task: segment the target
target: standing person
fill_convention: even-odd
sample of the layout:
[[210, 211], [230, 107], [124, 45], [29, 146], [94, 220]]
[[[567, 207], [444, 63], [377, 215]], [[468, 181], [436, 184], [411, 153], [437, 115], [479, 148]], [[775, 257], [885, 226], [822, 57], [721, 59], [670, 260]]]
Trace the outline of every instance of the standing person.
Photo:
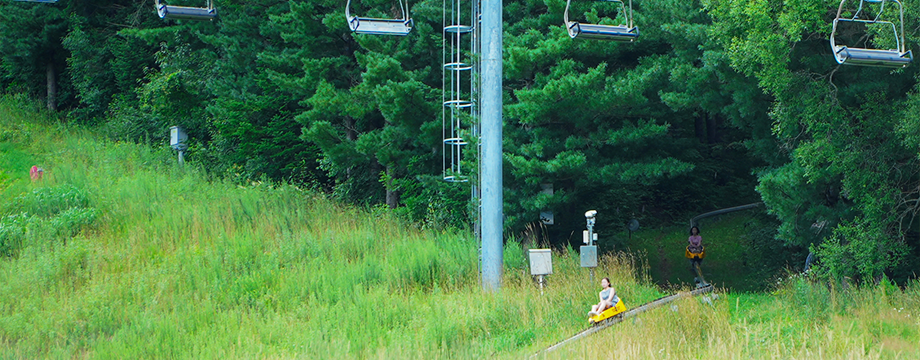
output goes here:
[[615, 304], [619, 302], [619, 298], [617, 297], [615, 289], [611, 287], [610, 283], [609, 278], [606, 277], [601, 280], [602, 291], [599, 294], [600, 302], [597, 304], [592, 306], [592, 310], [589, 312], [589, 316], [595, 316], [607, 309], [614, 306]]
[[691, 273], [695, 276], [695, 281], [699, 282], [697, 268], [701, 265], [703, 258], [703, 252], [704, 248], [702, 245], [702, 238], [698, 227], [694, 226], [690, 228], [690, 235], [688, 239], [687, 256], [690, 260]]

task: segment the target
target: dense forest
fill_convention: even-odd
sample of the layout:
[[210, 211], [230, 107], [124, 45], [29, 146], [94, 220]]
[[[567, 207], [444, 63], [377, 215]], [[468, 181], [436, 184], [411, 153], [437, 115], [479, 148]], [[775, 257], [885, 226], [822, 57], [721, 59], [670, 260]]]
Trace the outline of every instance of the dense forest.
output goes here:
[[[570, 235], [583, 229], [585, 209], [599, 210], [598, 231], [619, 232], [631, 218], [648, 225], [685, 223], [690, 217], [711, 210], [761, 201], [777, 223], [764, 244], [803, 256], [814, 251], [822, 272], [836, 278], [870, 279], [911, 277], [920, 262], [917, 215], [920, 204], [920, 107], [917, 64], [898, 69], [838, 65], [828, 43], [839, 2], [824, 0], [704, 0], [700, 1], [636, 0], [631, 5], [642, 36], [631, 44], [569, 38], [563, 24], [564, 0], [504, 2], [504, 210], [508, 235], [539, 227], [540, 211], [553, 211], [556, 223], [545, 228], [555, 245], [578, 242]], [[465, 226], [470, 223], [470, 183], [442, 181], [443, 2], [426, 0], [409, 5], [414, 27], [407, 37], [388, 37], [352, 34], [345, 20], [345, 1], [217, 0], [218, 19], [204, 22], [159, 19], [152, 1], [106, 0], [62, 0], [55, 3], [9, 2], [0, 3], [0, 86], [8, 93], [28, 93], [70, 121], [96, 129], [113, 140], [167, 145], [170, 126], [181, 126], [189, 132], [188, 160], [216, 175], [246, 181], [281, 181], [321, 191], [353, 204], [384, 207], [426, 226]], [[842, 29], [838, 35], [869, 47], [891, 47], [892, 37], [871, 23]], [[619, 15], [615, 3], [573, 2], [571, 16], [589, 21], [613, 23]], [[903, 20], [907, 49], [916, 50], [920, 27], [920, 1], [905, 1]], [[399, 17], [398, 1], [373, 0], [352, 4], [362, 14]], [[861, 3], [844, 2], [843, 13], [851, 17]], [[882, 15], [901, 25], [893, 4]], [[542, 184], [553, 184], [553, 194], [543, 193]], [[202, 6], [185, 0], [172, 5]], [[866, 4], [869, 15], [881, 8]], [[475, 151], [464, 160], [474, 164]]]

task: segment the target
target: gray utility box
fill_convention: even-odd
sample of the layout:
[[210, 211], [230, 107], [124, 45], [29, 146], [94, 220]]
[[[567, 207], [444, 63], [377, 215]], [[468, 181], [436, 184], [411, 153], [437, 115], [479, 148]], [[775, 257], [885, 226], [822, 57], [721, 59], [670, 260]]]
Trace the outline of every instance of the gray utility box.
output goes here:
[[597, 267], [598, 262], [597, 259], [597, 246], [580, 246], [580, 253], [581, 267], [588, 267], [592, 268]]
[[529, 252], [531, 275], [548, 275], [553, 273], [551, 254], [551, 249], [530, 249]]
[[177, 126], [170, 127], [170, 144], [173, 149], [181, 151], [188, 149], [187, 141], [188, 143], [188, 137], [186, 133], [182, 128]]

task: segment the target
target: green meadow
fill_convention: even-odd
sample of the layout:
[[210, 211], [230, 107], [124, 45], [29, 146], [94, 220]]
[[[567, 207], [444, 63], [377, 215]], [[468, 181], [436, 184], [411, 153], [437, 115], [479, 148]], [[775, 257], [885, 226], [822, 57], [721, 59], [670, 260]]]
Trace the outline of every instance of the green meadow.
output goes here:
[[[600, 289], [579, 266], [578, 254], [568, 248], [554, 251], [554, 270], [542, 295], [529, 274], [525, 248], [512, 238], [505, 247], [503, 287], [496, 293], [482, 292], [478, 274], [478, 244], [468, 231], [410, 223], [385, 210], [356, 208], [335, 202], [318, 193], [285, 184], [231, 181], [232, 174], [212, 174], [192, 163], [179, 166], [171, 149], [107, 140], [86, 129], [64, 124], [21, 96], [0, 97], [0, 326], [0, 358], [195, 358], [525, 358], [586, 328], [585, 315]], [[731, 251], [743, 252], [742, 242], [732, 246], [711, 233], [734, 239], [744, 236], [745, 215], [715, 222], [703, 231], [715, 251], [707, 259], [707, 276], [726, 283], [712, 302], [697, 297], [649, 312], [540, 358], [905, 358], [920, 358], [920, 283], [897, 287], [886, 281], [874, 286], [824, 284], [800, 275], [787, 274], [764, 291], [742, 291], [745, 278], [734, 275]], [[608, 276], [628, 307], [655, 300], [680, 286], [658, 287], [659, 277], [674, 285], [686, 281], [679, 229], [662, 234], [659, 230], [633, 234], [630, 251], [603, 256], [595, 278]], [[674, 278], [664, 275], [654, 257], [658, 244], [671, 244], [663, 251], [673, 266]], [[28, 170], [34, 164], [46, 169], [41, 181], [30, 181]]]

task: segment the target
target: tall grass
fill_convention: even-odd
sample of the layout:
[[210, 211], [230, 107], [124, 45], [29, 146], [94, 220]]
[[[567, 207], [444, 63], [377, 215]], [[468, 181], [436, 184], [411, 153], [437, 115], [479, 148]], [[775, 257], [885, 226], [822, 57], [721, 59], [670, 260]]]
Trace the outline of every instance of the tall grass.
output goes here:
[[[382, 212], [370, 213], [326, 200], [322, 196], [287, 185], [260, 183], [238, 184], [211, 178], [198, 167], [175, 165], [171, 151], [122, 142], [98, 141], [89, 131], [23, 116], [8, 116], [4, 170], [13, 176], [2, 192], [5, 213], [58, 214], [60, 209], [91, 208], [100, 214], [88, 223], [77, 223], [78, 231], [46, 239], [47, 247], [24, 241], [14, 254], [0, 261], [0, 348], [12, 357], [115, 357], [119, 358], [282, 357], [470, 357], [510, 355], [579, 330], [595, 291], [574, 257], [564, 256], [556, 260], [557, 273], [542, 298], [527, 272], [523, 251], [511, 242], [504, 290], [496, 294], [481, 292], [477, 274], [478, 244], [466, 233], [455, 231], [424, 231]], [[643, 294], [648, 301], [661, 294], [636, 281], [629, 263], [612, 257], [598, 276], [610, 274], [624, 294]], [[0, 100], [0, 113], [23, 113], [21, 98]], [[46, 168], [43, 181], [31, 183], [25, 175], [33, 163]]]
[[[322, 196], [288, 185], [260, 183], [238, 184], [218, 179], [193, 166], [178, 167], [170, 150], [96, 139], [90, 131], [57, 124], [21, 98], [0, 97], [2, 169], [8, 180], [0, 184], [1, 215], [29, 213], [50, 224], [68, 211], [92, 208], [98, 216], [66, 223], [68, 232], [28, 233], [34, 241], [18, 242], [16, 252], [0, 257], [0, 358], [520, 358], [582, 330], [589, 305], [597, 301], [598, 279], [607, 275], [629, 307], [664, 296], [649, 281], [643, 260], [624, 254], [603, 257], [593, 282], [569, 249], [554, 253], [554, 271], [542, 296], [530, 277], [524, 250], [512, 241], [506, 246], [503, 288], [497, 294], [480, 291], [477, 243], [465, 232], [423, 230], [383, 212], [368, 212], [326, 200]], [[781, 286], [775, 295], [725, 295], [711, 306], [692, 299], [679, 304], [677, 312], [659, 309], [559, 351], [549, 357], [804, 357], [810, 354], [835, 356], [876, 357], [917, 355], [917, 286], [904, 291], [895, 288], [861, 289], [844, 292], [800, 282]], [[42, 182], [28, 181], [28, 168], [35, 163], [47, 169]], [[856, 301], [882, 294], [885, 301]]]
[[783, 282], [773, 294], [720, 294], [720, 298], [711, 304], [701, 299], [686, 299], [673, 307], [649, 312], [641, 317], [581, 342], [542, 357], [551, 359], [576, 357], [592, 359], [626, 358], [663, 359], [704, 358], [727, 359], [768, 358], [867, 359], [915, 359], [920, 357], [920, 306], [920, 289], [915, 283], [903, 291], [890, 284], [842, 291], [799, 277], [793, 277]]

